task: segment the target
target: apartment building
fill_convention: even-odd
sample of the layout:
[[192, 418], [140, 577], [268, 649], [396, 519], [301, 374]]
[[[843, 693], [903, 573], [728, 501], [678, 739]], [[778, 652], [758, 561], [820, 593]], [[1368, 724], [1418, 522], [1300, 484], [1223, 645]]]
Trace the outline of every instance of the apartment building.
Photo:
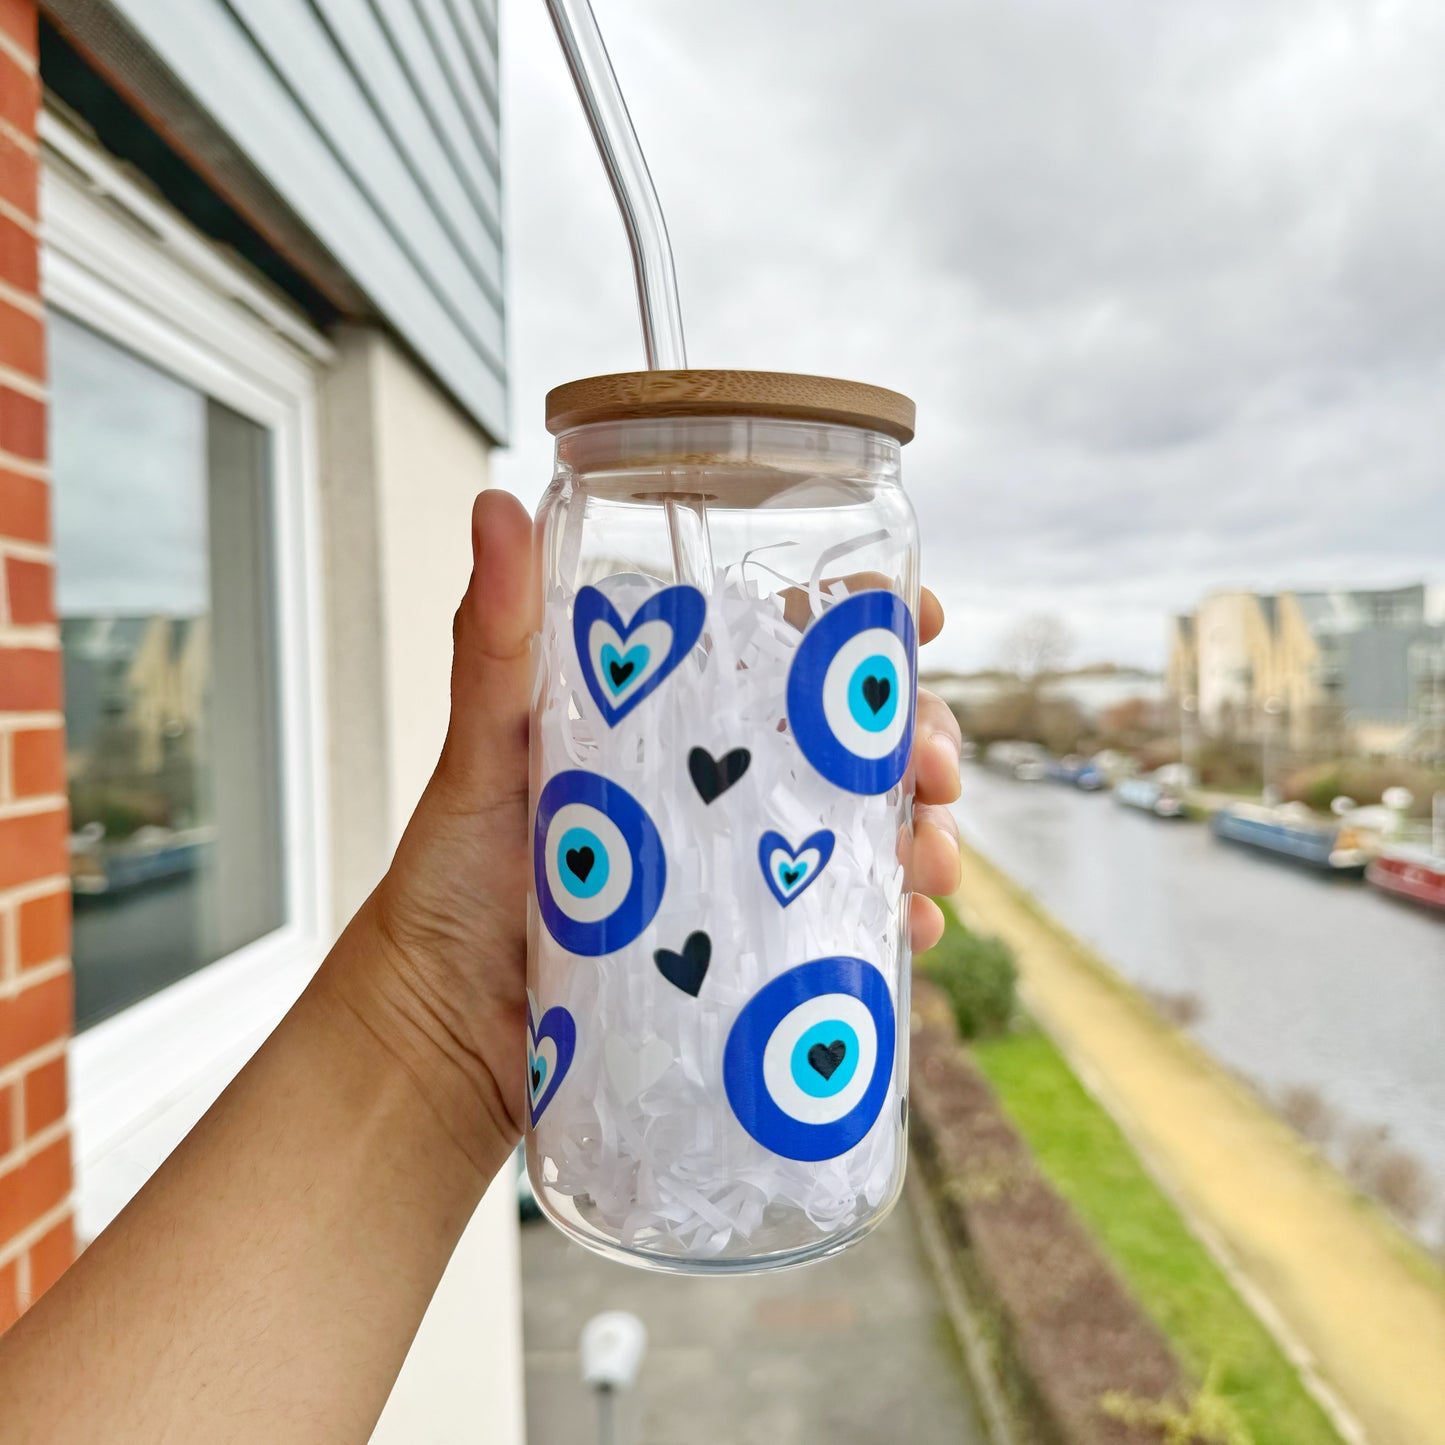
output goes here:
[[[11, 1324], [129, 1199], [274, 1025], [379, 875], [435, 759], [446, 719], [451, 617], [470, 568], [468, 509], [506, 425], [495, 0], [0, 0], [0, 1331]], [[456, 1255], [377, 1432], [379, 1441], [523, 1440], [515, 1190], [506, 1180], [484, 1202]]]
[[1386, 590], [1338, 589], [1267, 594], [1226, 590], [1206, 596], [1195, 613], [1172, 619], [1168, 676], [1171, 696], [1195, 698], [1201, 726], [1207, 735], [1254, 740], [1267, 728], [1284, 744], [1300, 752], [1344, 749], [1372, 755], [1435, 758], [1445, 749], [1445, 586], [1420, 583]]

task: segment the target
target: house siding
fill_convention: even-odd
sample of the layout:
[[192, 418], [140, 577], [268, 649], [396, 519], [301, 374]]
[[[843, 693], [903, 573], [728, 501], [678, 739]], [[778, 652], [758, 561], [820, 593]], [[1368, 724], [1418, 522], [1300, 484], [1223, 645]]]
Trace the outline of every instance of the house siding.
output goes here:
[[[145, 45], [348, 275], [378, 315], [410, 347], [494, 442], [505, 440], [506, 394], [499, 124], [495, 14], [481, 0], [107, 0], [104, 5]], [[64, 27], [74, 20], [67, 0], [47, 0], [46, 9]]]

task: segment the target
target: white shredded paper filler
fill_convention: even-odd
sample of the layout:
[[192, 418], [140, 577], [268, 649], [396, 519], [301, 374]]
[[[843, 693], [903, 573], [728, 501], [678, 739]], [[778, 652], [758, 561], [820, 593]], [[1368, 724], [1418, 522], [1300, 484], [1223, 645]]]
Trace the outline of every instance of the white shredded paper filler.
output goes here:
[[[665, 894], [654, 921], [632, 944], [610, 955], [582, 958], [561, 948], [534, 913], [529, 984], [540, 1014], [559, 1003], [569, 1010], [578, 1028], [575, 1057], [533, 1132], [545, 1187], [568, 1196], [587, 1223], [624, 1247], [699, 1259], [801, 1247], [852, 1230], [893, 1194], [900, 1164], [900, 1056], [906, 1041], [906, 945], [899, 838], [909, 815], [901, 786], [877, 797], [849, 794], [824, 780], [804, 758], [785, 722], [788, 670], [803, 635], [784, 617], [782, 598], [746, 581], [736, 567], [724, 574], [709, 600], [702, 640], [652, 694], [610, 728], [588, 693], [574, 648], [570, 595], [556, 587], [547, 598], [538, 661], [536, 737], [540, 788], [557, 772], [579, 767], [616, 781], [642, 805], [660, 832], [668, 865]], [[858, 1146], [821, 1163], [787, 1159], [756, 1143], [732, 1113], [723, 1082], [723, 1047], [741, 1008], [771, 979], [806, 961], [841, 953], [874, 963], [887, 979], [899, 1024], [893, 1080], [875, 1124]], [[821, 827], [836, 834], [834, 853], [813, 883], [785, 909], [766, 884], [757, 853], [762, 832], [775, 829], [795, 847]], [[709, 805], [692, 786], [686, 759], [695, 746], [717, 757], [742, 746], [752, 753], [747, 774]], [[710, 966], [696, 999], [662, 978], [653, 960], [654, 949], [681, 951], [689, 934], [701, 930], [712, 940]], [[664, 583], [625, 573], [597, 584], [625, 621]], [[826, 609], [844, 593], [812, 594]]]

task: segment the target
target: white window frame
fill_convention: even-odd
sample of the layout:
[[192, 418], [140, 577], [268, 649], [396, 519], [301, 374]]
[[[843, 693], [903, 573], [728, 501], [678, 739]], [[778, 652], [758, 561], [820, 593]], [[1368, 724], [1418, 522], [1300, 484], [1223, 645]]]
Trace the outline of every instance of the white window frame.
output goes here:
[[70, 1042], [71, 1116], [77, 1168], [77, 1218], [82, 1238], [92, 1238], [124, 1206], [264, 1038], [310, 977], [330, 940], [325, 787], [324, 677], [316, 394], [319, 367], [331, 358], [331, 347], [311, 326], [128, 177], [111, 159], [49, 112], [42, 119], [42, 286], [46, 303], [268, 429], [273, 437], [273, 527], [286, 919], [280, 928], [86, 1030]]

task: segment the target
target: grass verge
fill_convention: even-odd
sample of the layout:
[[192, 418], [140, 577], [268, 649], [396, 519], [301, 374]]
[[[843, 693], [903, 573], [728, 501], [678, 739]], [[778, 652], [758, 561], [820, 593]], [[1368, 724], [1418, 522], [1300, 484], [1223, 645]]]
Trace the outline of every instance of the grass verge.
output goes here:
[[1067, 1199], [1099, 1241], [1114, 1267], [1171, 1343], [1181, 1362], [1233, 1408], [1255, 1445], [1342, 1445], [1342, 1439], [1277, 1343], [1235, 1291], [1225, 1274], [1142, 1166], [1119, 1127], [1081, 1085], [1051, 1041], [1030, 1023], [1018, 1031], [972, 1044], [974, 1056], [1051, 1183]]

